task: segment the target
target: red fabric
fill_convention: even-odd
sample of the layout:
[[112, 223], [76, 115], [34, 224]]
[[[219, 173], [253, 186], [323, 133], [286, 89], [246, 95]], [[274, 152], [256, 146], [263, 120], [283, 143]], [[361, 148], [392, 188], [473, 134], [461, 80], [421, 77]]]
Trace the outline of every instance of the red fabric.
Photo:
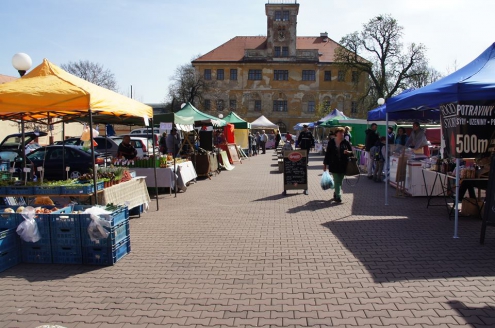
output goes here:
[[228, 123], [224, 128], [224, 133], [226, 140], [227, 143], [235, 143], [234, 129], [234, 125], [230, 123]]

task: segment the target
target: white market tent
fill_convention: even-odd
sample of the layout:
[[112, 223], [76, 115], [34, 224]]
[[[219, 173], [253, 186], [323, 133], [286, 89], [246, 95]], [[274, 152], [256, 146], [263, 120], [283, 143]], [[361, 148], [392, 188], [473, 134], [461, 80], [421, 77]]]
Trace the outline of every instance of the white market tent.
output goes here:
[[261, 115], [261, 116], [251, 123], [251, 129], [277, 129], [279, 128], [277, 124], [275, 124], [268, 120], [265, 116]]

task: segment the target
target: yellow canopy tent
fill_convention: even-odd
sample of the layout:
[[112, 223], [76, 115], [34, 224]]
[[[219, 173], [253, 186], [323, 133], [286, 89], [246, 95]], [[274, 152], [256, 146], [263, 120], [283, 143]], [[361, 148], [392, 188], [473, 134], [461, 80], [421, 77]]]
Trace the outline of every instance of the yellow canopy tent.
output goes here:
[[88, 115], [90, 110], [94, 113], [117, 116], [126, 116], [152, 118], [153, 112], [151, 107], [137, 101], [91, 83], [75, 76], [63, 70], [46, 59], [42, 63], [20, 79], [0, 85], [0, 119], [23, 119], [27, 121], [58, 117], [64, 120], [74, 117]]
[[[86, 81], [73, 75], [44, 59], [42, 63], [20, 79], [0, 85], [0, 119], [4, 120], [35, 121], [50, 118], [59, 118], [63, 121], [69, 120], [75, 117], [89, 116], [91, 136], [92, 139], [92, 115], [95, 114], [122, 117], [142, 117], [144, 122], [153, 117], [152, 107]], [[96, 191], [96, 174], [93, 180]], [[97, 197], [95, 192], [95, 203], [97, 203]], [[92, 143], [92, 152], [94, 152], [94, 147]], [[22, 129], [24, 134], [24, 125]], [[24, 166], [26, 162], [24, 158]]]

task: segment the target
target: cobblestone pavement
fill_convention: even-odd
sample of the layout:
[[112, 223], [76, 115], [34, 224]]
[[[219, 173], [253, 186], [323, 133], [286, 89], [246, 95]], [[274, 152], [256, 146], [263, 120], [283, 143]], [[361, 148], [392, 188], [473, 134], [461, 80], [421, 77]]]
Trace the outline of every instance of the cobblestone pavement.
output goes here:
[[98, 267], [78, 265], [45, 265], [21, 264], [0, 274], [0, 327], [35, 327], [45, 324], [87, 328], [98, 327], [343, 327], [495, 327], [495, 229], [489, 229], [485, 246], [479, 244], [480, 221], [472, 218], [460, 218], [459, 239], [453, 239], [453, 225], [444, 207], [427, 207], [425, 198], [389, 198], [389, 206], [384, 206], [384, 185], [362, 178], [356, 186], [344, 185], [343, 204], [331, 203], [332, 191], [322, 191], [319, 185], [322, 157], [311, 153], [309, 172], [309, 196], [299, 191], [290, 191], [283, 197], [282, 175], [278, 173], [273, 150], [264, 155], [259, 155], [236, 165], [235, 169], [196, 183], [177, 196], [161, 195], [159, 200], [160, 210], [156, 212], [156, 202], [151, 203], [149, 212], [131, 220], [132, 252], [112, 267]]

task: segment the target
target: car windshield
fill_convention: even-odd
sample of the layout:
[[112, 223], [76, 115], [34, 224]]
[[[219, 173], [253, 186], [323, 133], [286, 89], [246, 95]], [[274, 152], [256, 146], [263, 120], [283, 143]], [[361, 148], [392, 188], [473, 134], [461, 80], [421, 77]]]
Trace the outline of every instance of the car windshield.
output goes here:
[[16, 157], [20, 156], [19, 155], [17, 152], [13, 151], [0, 151], [0, 159], [3, 161], [14, 161]]

